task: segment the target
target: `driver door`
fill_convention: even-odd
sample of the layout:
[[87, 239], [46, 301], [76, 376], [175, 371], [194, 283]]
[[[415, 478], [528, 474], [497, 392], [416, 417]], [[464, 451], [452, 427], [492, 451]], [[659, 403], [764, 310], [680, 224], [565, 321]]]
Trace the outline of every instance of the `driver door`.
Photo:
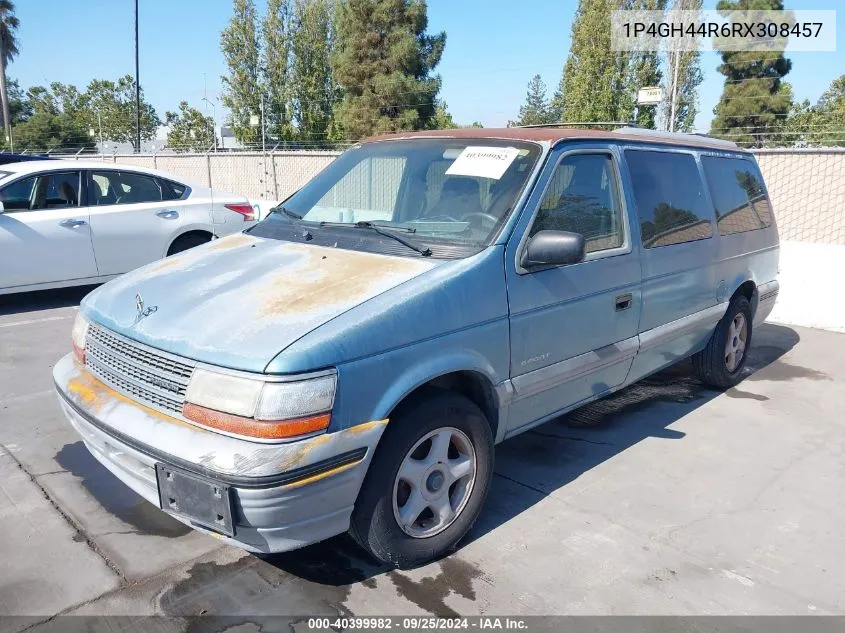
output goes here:
[[82, 183], [79, 169], [33, 175], [19, 179], [0, 188], [0, 199], [4, 208], [0, 216], [0, 288], [6, 289], [37, 284], [46, 284], [97, 277], [98, 273], [92, 245], [88, 208], [80, 206]]
[[[509, 413], [507, 435], [537, 424], [613, 389], [624, 382], [638, 349], [638, 325], [641, 308], [641, 274], [638, 249], [633, 248], [628, 213], [622, 188], [617, 153], [611, 148], [586, 148], [554, 153], [539, 184], [508, 243], [505, 260], [510, 314], [511, 379], [515, 394]], [[562, 266], [526, 269], [520, 264], [522, 253], [530, 237], [542, 230], [568, 231], [585, 236], [587, 257], [579, 263]]]

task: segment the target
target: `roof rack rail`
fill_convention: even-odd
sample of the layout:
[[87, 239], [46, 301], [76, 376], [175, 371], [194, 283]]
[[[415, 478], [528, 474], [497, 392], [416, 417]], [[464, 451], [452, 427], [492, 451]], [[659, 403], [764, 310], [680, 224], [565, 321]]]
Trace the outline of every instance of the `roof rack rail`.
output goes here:
[[638, 126], [630, 126], [616, 129], [613, 131], [622, 134], [636, 135], [658, 139], [687, 140], [692, 143], [697, 143], [706, 138], [710, 144], [729, 148], [734, 148], [738, 147], [735, 142], [710, 136], [706, 134], [696, 133], [685, 133], [661, 131], [649, 129]]
[[609, 122], [562, 122], [539, 124], [531, 124], [527, 125], [513, 126], [517, 128], [536, 128], [559, 127], [584, 127], [607, 126], [640, 128], [643, 127], [635, 123], [629, 122], [611, 121]]

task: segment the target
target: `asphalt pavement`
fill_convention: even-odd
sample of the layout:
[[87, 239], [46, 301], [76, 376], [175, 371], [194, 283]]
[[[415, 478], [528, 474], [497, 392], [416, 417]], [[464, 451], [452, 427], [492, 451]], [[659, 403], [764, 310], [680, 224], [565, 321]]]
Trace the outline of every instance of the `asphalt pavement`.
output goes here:
[[78, 302], [88, 288], [0, 297], [0, 615], [27, 616], [2, 620], [1, 630], [54, 622], [55, 614], [224, 615], [248, 621], [252, 615], [553, 614], [810, 614], [845, 613], [845, 417], [845, 334], [768, 324], [755, 330], [746, 377], [738, 387], [722, 393], [701, 386], [685, 362], [619, 393], [499, 445], [492, 490], [481, 519], [456, 553], [419, 569], [398, 572], [375, 564], [345, 536], [297, 551], [261, 559], [194, 532], [137, 496], [95, 461], [62, 416], [52, 387], [51, 366], [70, 349], [70, 331]]

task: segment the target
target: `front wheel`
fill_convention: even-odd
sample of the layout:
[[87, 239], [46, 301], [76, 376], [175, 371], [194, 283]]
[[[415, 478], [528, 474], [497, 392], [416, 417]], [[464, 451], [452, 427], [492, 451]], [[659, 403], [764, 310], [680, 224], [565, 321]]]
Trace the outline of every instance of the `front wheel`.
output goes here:
[[701, 381], [710, 386], [723, 389], [735, 386], [741, 379], [751, 341], [752, 329], [752, 317], [750, 305], [746, 297], [739, 295], [732, 299], [724, 316], [719, 322], [706, 347], [692, 357], [694, 371]]
[[446, 391], [432, 390], [426, 399], [402, 410], [390, 421], [372, 462], [353, 511], [350, 532], [357, 542], [380, 561], [402, 568], [412, 567], [436, 558], [454, 549], [478, 517], [486, 497], [493, 471], [493, 438], [490, 426], [482, 411], [472, 402], [463, 396]]

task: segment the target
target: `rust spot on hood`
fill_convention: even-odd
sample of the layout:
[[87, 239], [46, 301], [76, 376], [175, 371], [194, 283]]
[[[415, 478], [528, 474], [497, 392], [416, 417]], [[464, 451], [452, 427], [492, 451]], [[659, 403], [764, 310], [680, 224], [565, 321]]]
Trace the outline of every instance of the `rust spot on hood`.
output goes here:
[[283, 270], [269, 274], [257, 292], [261, 302], [258, 317], [273, 317], [289, 315], [304, 314], [337, 304], [356, 303], [388, 289], [430, 268], [429, 264], [404, 258], [315, 246], [287, 244], [287, 250], [300, 255], [300, 260]]
[[184, 263], [184, 258], [179, 256], [171, 256], [162, 260], [158, 263], [146, 270], [147, 274], [151, 274], [173, 268], [178, 267]]
[[216, 251], [227, 250], [254, 243], [257, 241], [254, 237], [242, 233], [223, 238], [215, 241], [215, 242], [205, 250], [209, 251]]

